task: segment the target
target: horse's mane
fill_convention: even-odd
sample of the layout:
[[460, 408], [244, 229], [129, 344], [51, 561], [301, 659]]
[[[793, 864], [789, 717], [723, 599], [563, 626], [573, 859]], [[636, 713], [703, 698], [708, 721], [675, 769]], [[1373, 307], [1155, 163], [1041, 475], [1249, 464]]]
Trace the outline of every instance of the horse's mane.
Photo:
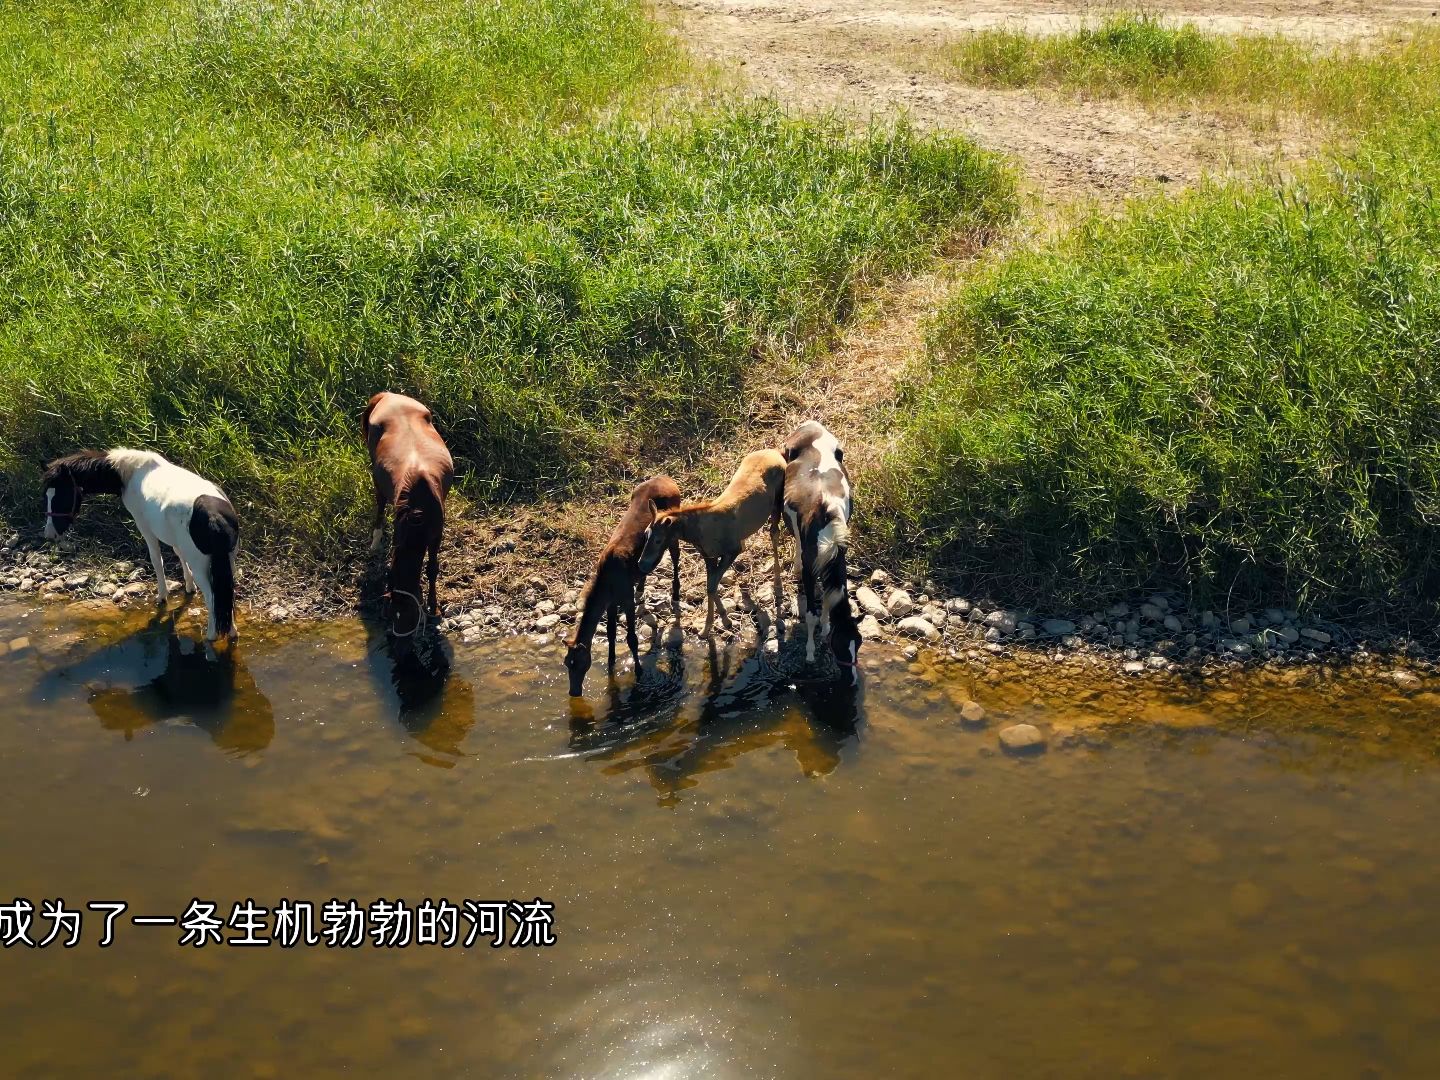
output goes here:
[[44, 477], [44, 483], [49, 485], [62, 473], [68, 473], [82, 489], [113, 494], [119, 494], [134, 471], [134, 466], [124, 468], [114, 457], [115, 451], [82, 450], [49, 462]]

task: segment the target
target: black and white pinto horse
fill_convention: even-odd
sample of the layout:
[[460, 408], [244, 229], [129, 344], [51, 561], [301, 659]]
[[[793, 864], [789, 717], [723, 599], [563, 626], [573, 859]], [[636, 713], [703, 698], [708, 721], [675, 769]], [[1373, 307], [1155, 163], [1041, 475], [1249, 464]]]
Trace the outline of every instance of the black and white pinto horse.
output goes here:
[[817, 421], [807, 421], [789, 435], [781, 449], [787, 463], [783, 491], [783, 513], [797, 541], [797, 573], [799, 577], [799, 608], [805, 613], [807, 632], [806, 661], [815, 661], [815, 631], [818, 623], [823, 635], [829, 635], [833, 657], [851, 686], [858, 684], [857, 654], [862, 640], [849, 600], [846, 575], [846, 555], [853, 504], [850, 480], [843, 463], [843, 450], [835, 436]]
[[162, 605], [169, 599], [160, 545], [166, 542], [180, 557], [186, 593], [193, 594], [198, 586], [208, 610], [206, 641], [213, 641], [223, 634], [233, 643], [237, 638], [234, 620], [235, 555], [239, 545], [239, 524], [233, 507], [218, 486], [152, 452], [118, 448], [107, 451], [85, 450], [51, 462], [43, 478], [47, 538], [56, 539], [70, 527], [85, 494], [118, 495], [144, 537], [158, 582], [157, 602]]

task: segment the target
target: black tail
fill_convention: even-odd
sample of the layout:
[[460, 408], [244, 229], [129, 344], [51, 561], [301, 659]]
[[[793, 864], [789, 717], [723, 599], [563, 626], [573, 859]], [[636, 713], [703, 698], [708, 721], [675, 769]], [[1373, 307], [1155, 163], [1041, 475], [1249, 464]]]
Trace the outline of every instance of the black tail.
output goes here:
[[827, 610], [836, 605], [848, 607], [848, 589], [846, 559], [846, 545], [842, 542], [836, 546], [834, 553], [821, 572], [822, 603]]
[[234, 631], [234, 594], [233, 553], [238, 545], [239, 524], [233, 508], [227, 500], [211, 496], [197, 497], [192, 510], [189, 530], [196, 547], [209, 558], [209, 572], [214, 608], [213, 614], [218, 635], [227, 636]]

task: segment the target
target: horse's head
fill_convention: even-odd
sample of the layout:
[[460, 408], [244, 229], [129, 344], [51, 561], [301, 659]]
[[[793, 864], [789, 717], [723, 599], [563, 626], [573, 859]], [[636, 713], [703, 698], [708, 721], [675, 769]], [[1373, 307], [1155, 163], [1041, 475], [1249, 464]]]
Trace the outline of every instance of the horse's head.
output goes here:
[[569, 643], [564, 663], [569, 674], [569, 691], [572, 698], [582, 697], [584, 679], [592, 663], [591, 646], [588, 641], [582, 642], [577, 639]]
[[85, 450], [53, 461], [47, 467], [42, 479], [42, 493], [45, 504], [45, 537], [53, 540], [66, 532], [72, 523], [85, 493], [121, 494], [124, 487], [122, 476], [103, 451]]
[[654, 516], [649, 527], [643, 532], [643, 547], [639, 558], [638, 569], [642, 575], [650, 574], [666, 552], [675, 541], [678, 523], [676, 510], [658, 510], [653, 500], [648, 504]]
[[422, 597], [421, 572], [424, 551], [421, 547], [416, 554], [400, 544], [397, 540], [387, 578], [387, 589], [389, 632], [397, 652], [403, 655], [413, 650], [415, 639], [426, 623], [426, 611]]
[[45, 506], [44, 536], [53, 541], [68, 530], [81, 503], [83, 490], [66, 459], [60, 459], [48, 467], [42, 479], [42, 490]]
[[858, 685], [858, 652], [863, 640], [847, 596], [831, 610], [831, 627], [830, 644], [835, 661], [841, 673], [842, 681], [852, 688]]

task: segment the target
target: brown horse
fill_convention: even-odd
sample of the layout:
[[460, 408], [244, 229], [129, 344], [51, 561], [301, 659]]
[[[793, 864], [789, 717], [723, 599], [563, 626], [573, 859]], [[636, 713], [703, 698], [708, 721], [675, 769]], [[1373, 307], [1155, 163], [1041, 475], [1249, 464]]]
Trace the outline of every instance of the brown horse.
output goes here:
[[779, 537], [779, 517], [786, 463], [780, 452], [762, 449], [746, 456], [723, 493], [715, 500], [659, 511], [648, 531], [640, 563], [640, 572], [648, 574], [678, 538], [698, 549], [706, 563], [708, 604], [704, 636], [710, 636], [717, 609], [726, 631], [733, 629], [718, 593], [720, 580], [743, 549], [744, 541], [769, 521], [774, 561], [776, 603], [780, 604]]
[[[668, 509], [680, 506], [682, 492], [670, 477], [661, 475], [649, 479], [633, 491], [627, 511], [613, 531], [598, 560], [583, 598], [581, 615], [574, 635], [568, 643], [565, 665], [569, 672], [571, 697], [582, 695], [584, 678], [591, 664], [591, 642], [602, 615], [607, 619], [610, 669], [614, 668], [616, 657], [616, 630], [619, 612], [625, 613], [627, 631], [626, 640], [638, 671], [640, 663], [637, 635], [634, 624], [636, 607], [641, 603], [648, 570], [642, 573], [639, 563], [647, 531], [659, 509]], [[669, 547], [672, 560], [672, 609], [678, 617], [680, 599], [679, 546], [676, 540]]]
[[371, 551], [378, 550], [383, 540], [385, 507], [394, 504], [394, 536], [386, 587], [391, 611], [390, 632], [397, 642], [410, 642], [425, 623], [426, 609], [421, 600], [421, 566], [428, 551], [429, 612], [438, 615], [436, 588], [439, 548], [444, 526], [444, 502], [453, 481], [453, 461], [443, 439], [434, 428], [430, 410], [414, 398], [383, 391], [370, 399], [362, 424], [370, 456], [375, 495], [375, 511]]

